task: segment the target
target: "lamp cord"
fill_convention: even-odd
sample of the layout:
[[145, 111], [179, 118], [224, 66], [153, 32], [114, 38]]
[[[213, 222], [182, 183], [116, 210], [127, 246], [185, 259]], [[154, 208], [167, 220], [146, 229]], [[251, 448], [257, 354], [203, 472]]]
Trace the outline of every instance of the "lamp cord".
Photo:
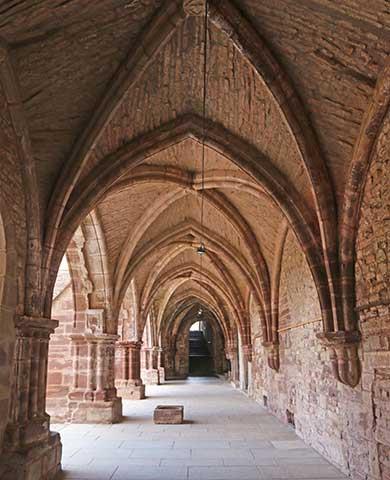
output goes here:
[[202, 113], [203, 121], [202, 129], [203, 127], [202, 138], [202, 154], [201, 177], [201, 246], [203, 245], [204, 237], [204, 198], [205, 176], [205, 147], [206, 125], [206, 116], [207, 86], [207, 55], [208, 33], [208, 0], [206, 0], [205, 5], [204, 35], [204, 48], [203, 83], [203, 109]]

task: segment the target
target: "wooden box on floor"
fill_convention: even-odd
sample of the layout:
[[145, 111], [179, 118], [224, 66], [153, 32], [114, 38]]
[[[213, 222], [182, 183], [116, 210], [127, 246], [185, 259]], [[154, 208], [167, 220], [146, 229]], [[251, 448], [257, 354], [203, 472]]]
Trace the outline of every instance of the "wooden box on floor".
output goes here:
[[160, 405], [155, 408], [154, 413], [154, 424], [182, 424], [184, 415], [184, 407], [181, 405]]

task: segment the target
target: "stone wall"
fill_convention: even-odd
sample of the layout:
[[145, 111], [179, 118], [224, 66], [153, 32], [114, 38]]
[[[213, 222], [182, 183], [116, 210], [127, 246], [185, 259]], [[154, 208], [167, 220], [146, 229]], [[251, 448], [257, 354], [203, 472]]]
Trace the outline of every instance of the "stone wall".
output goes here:
[[363, 365], [362, 386], [364, 405], [367, 416], [364, 435], [367, 440], [372, 478], [390, 479], [390, 270], [389, 266], [390, 236], [390, 114], [388, 113], [378, 137], [373, 153], [370, 169], [367, 178], [361, 208], [360, 221], [356, 246], [357, 255], [356, 268], [356, 285], [357, 307], [363, 339]]
[[71, 349], [71, 342], [69, 336], [72, 332], [75, 320], [75, 313], [74, 296], [68, 262], [64, 256], [60, 266], [54, 290], [52, 309], [52, 317], [58, 320], [59, 324], [51, 338], [49, 345], [48, 370], [47, 393], [47, 410], [53, 422], [62, 422], [68, 420], [68, 396], [72, 382], [73, 372]]
[[[54, 422], [62, 422], [68, 419], [68, 395], [72, 383], [73, 371], [71, 344], [69, 336], [73, 330], [74, 320], [74, 309], [73, 294], [71, 285], [64, 278], [65, 289], [53, 300], [52, 316], [59, 321], [59, 325], [51, 338], [49, 346], [48, 376], [47, 389], [47, 411]], [[64, 275], [59, 276], [62, 280]]]
[[[389, 324], [388, 305], [362, 311], [360, 316], [363, 339], [361, 357], [363, 374], [361, 383], [353, 389], [337, 382], [333, 377], [328, 359], [328, 353], [315, 336], [322, 328], [318, 298], [308, 266], [298, 244], [290, 232], [287, 238], [282, 264], [280, 302], [280, 370], [276, 372], [270, 369], [262, 359], [266, 358], [260, 334], [253, 338], [254, 347], [252, 396], [260, 403], [264, 404], [264, 396], [271, 412], [287, 423], [293, 421], [298, 435], [346, 473], [350, 473], [353, 479], [376, 479], [389, 478], [389, 393], [390, 388], [389, 367]], [[251, 317], [255, 332], [260, 319]], [[377, 335], [380, 328], [382, 336]], [[376, 370], [375, 365], [383, 367]], [[377, 214], [379, 209], [373, 209]]]

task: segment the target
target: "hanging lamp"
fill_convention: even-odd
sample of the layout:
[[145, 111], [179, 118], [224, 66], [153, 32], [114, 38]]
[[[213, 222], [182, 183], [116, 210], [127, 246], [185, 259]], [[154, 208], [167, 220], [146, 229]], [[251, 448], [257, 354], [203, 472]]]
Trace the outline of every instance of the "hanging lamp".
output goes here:
[[[202, 114], [203, 121], [202, 144], [201, 181], [201, 203], [200, 222], [201, 228], [200, 243], [197, 249], [197, 254], [203, 257], [206, 253], [206, 247], [204, 241], [204, 204], [205, 170], [205, 146], [206, 124], [206, 112], [207, 90], [207, 55], [208, 33], [208, 0], [205, 0], [204, 21], [204, 35], [203, 68], [203, 91]], [[201, 261], [201, 276], [203, 266]]]

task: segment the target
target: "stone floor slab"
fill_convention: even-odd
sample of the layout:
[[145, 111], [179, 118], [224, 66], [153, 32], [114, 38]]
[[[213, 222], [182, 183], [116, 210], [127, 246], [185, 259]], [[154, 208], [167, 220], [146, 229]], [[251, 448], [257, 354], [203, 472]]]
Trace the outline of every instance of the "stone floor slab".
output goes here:
[[189, 467], [189, 480], [239, 480], [261, 480], [261, 475], [257, 468], [253, 466], [237, 466], [233, 467]]
[[[187, 381], [170, 382], [161, 386], [147, 386], [148, 399], [138, 401], [123, 401], [124, 423], [112, 425], [59, 425], [64, 449], [63, 462], [64, 471], [58, 476], [59, 480], [228, 480], [281, 480], [285, 479], [306, 480], [338, 480], [346, 478], [320, 455], [298, 438], [293, 430], [268, 413], [265, 409], [225, 383], [217, 379], [191, 379]], [[186, 423], [182, 425], [153, 425], [152, 418], [155, 405], [178, 403], [184, 405]]]

